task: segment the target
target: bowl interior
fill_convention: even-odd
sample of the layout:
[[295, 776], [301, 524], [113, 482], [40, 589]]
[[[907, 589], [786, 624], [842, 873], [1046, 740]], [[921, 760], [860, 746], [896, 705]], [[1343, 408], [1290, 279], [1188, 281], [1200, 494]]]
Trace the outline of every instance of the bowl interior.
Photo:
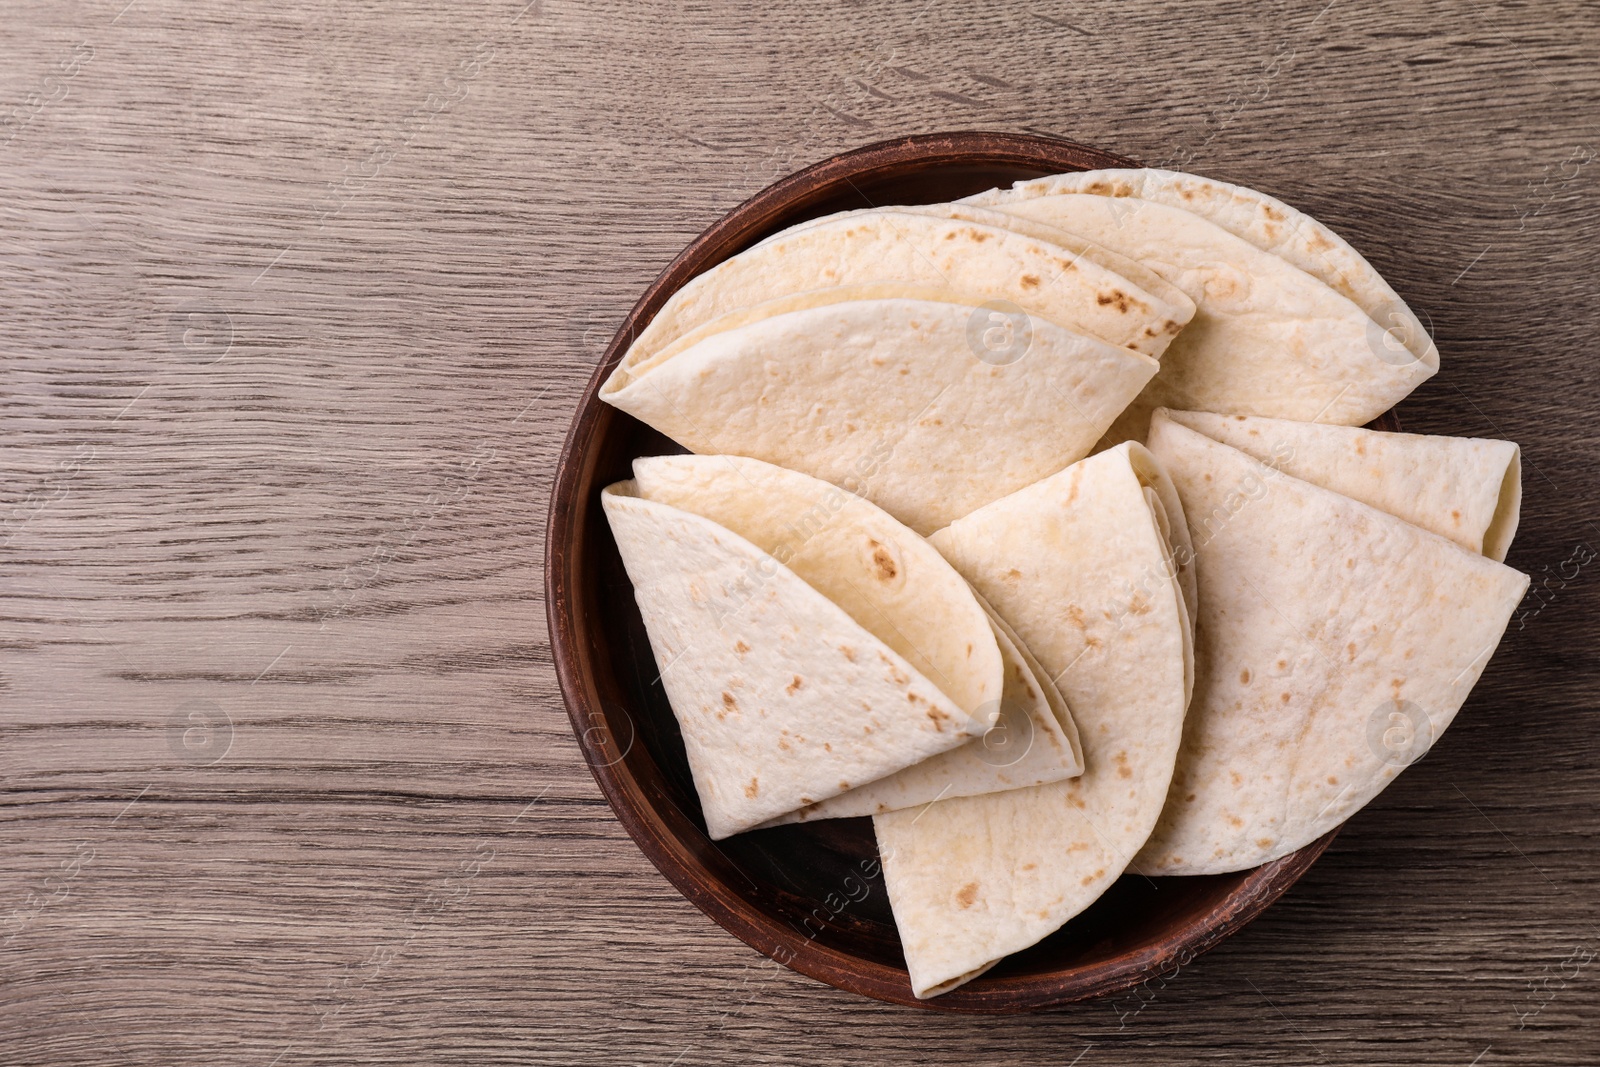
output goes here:
[[681, 255], [625, 322], [584, 398], [557, 482], [548, 560], [552, 643], [577, 734], [598, 780], [641, 848], [688, 897], [749, 944], [812, 976], [881, 999], [958, 1011], [1020, 1011], [1128, 988], [1177, 960], [1208, 948], [1275, 899], [1324, 848], [1327, 840], [1258, 871], [1199, 878], [1122, 877], [1094, 905], [1052, 936], [950, 994], [924, 1003], [913, 999], [880, 871], [870, 818], [835, 820], [749, 832], [717, 843], [707, 839], [681, 739], [625, 572], [599, 506], [599, 489], [630, 476], [634, 457], [684, 451], [658, 432], [594, 399], [600, 380], [663, 300], [687, 279], [784, 226], [836, 211], [898, 203], [936, 203], [1041, 174], [1128, 162], [1078, 146], [1032, 138], [1009, 138], [1001, 148], [939, 143], [885, 159], [854, 152], [791, 178], [737, 209]]

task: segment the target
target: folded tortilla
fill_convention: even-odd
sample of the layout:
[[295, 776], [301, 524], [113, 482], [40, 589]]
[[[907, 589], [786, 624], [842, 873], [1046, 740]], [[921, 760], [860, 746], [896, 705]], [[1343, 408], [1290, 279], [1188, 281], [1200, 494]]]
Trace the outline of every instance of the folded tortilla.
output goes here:
[[[1209, 874], [1251, 868], [1306, 846], [1365, 805], [1448, 726], [1488, 661], [1528, 584], [1526, 576], [1378, 509], [1283, 473], [1158, 414], [1151, 424], [1149, 445], [1178, 486], [1196, 557], [1200, 611], [1196, 640], [1196, 689], [1167, 806], [1134, 866], [1147, 874]], [[1074, 702], [1081, 728], [1088, 730], [1081, 703]]]
[[991, 609], [990, 618], [1006, 669], [1004, 690], [997, 723], [979, 738], [889, 776], [776, 819], [773, 825], [822, 819], [873, 815], [922, 805], [945, 798], [978, 795], [1060, 781], [1083, 773], [1080, 738], [1063, 697], [1028, 649]]
[[[1194, 303], [1183, 291], [1138, 261], [1119, 254], [1067, 231], [1016, 215], [967, 203], [939, 203], [928, 205], [903, 205], [852, 210], [801, 223], [761, 243], [780, 241], [795, 231], [846, 219], [882, 214], [893, 216], [904, 214], [930, 215], [941, 218], [958, 220], [1011, 231], [1047, 245], [1065, 249], [1074, 260], [1084, 260], [1121, 276], [1175, 309], [1172, 320], [1180, 325], [1189, 321], [1194, 314]], [[1158, 358], [1177, 330], [1170, 327], [1136, 348]]]
[[845, 288], [772, 301], [774, 307], [734, 313], [739, 324], [708, 334], [607, 395], [609, 401], [696, 452], [746, 455], [807, 473], [867, 497], [923, 535], [1083, 457], [1158, 368], [1148, 356], [1067, 330], [1043, 318], [962, 303], [960, 294], [923, 291], [916, 299]]
[[1167, 418], [1239, 450], [1280, 471], [1368, 504], [1503, 563], [1519, 523], [1521, 492], [1519, 447], [1510, 441], [1397, 433], [1254, 417], [1165, 410]]
[[814, 477], [747, 457], [716, 455], [672, 455], [637, 458], [633, 466], [638, 495], [704, 517], [744, 538], [815, 589], [938, 686], [958, 706], [987, 725], [995, 721], [1004, 692], [1006, 664], [987, 614], [968, 584], [928, 542], [871, 502]]
[[952, 218], [901, 213], [838, 217], [780, 233], [694, 278], [671, 297], [633, 343], [599, 394], [607, 401], [635, 379], [635, 368], [679, 337], [736, 310], [795, 293], [847, 285], [899, 283], [946, 288], [964, 293], [973, 306], [994, 300], [1112, 343], [1157, 355], [1193, 312], [1190, 305], [1172, 306], [1122, 276], [1056, 246], [1013, 231]]
[[1391, 351], [1393, 340], [1360, 306], [1312, 275], [1196, 214], [1149, 200], [1053, 192], [1049, 186], [1025, 185], [1009, 191], [984, 193], [968, 201], [1022, 215], [1075, 233], [1144, 263], [1188, 293], [1198, 306], [1194, 317], [1162, 355], [1160, 372], [1119, 425], [1118, 433], [1139, 437], [1152, 409], [1159, 406], [1352, 425], [1364, 424], [1386, 411], [1437, 370], [1437, 356], [1430, 346], [1427, 357]]
[[1163, 803], [1177, 754], [1191, 678], [1190, 621], [1176, 559], [1187, 554], [1183, 511], [1159, 467], [1142, 445], [1127, 443], [1094, 456], [954, 522], [931, 539], [1031, 649], [1071, 706], [1080, 734], [1085, 770], [1079, 778], [1036, 787], [955, 799], [874, 817], [890, 900], [916, 996], [931, 997], [960, 985], [1005, 956], [1038, 942], [1088, 906], [1120, 875], [1149, 834]]
[[1438, 356], [1433, 341], [1418, 318], [1371, 264], [1335, 232], [1309, 215], [1260, 191], [1187, 173], [1155, 169], [1109, 170], [1056, 175], [1016, 186], [1052, 193], [1075, 193], [1143, 199], [1198, 214], [1257, 247], [1278, 256], [1326, 284], [1358, 305], [1390, 336], [1382, 341], [1390, 358], [1406, 363], [1412, 358], [1437, 366]]
[[966, 742], [989, 727], [970, 716], [917, 669], [788, 568], [739, 535], [703, 517], [663, 503], [639, 498], [632, 482], [608, 486], [601, 499], [633, 588], [667, 696], [677, 719], [710, 837], [721, 839], [796, 808], [881, 777]]

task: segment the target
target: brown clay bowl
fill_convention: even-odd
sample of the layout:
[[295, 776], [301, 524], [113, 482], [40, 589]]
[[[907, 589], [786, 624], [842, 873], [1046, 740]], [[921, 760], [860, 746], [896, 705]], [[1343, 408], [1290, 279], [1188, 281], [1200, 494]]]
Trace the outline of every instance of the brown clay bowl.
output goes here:
[[913, 997], [881, 876], [870, 819], [835, 820], [745, 833], [717, 843], [707, 838], [676, 724], [664, 694], [633, 594], [599, 504], [601, 487], [629, 476], [634, 457], [684, 451], [657, 432], [597, 400], [597, 391], [632, 339], [678, 288], [700, 273], [783, 227], [834, 211], [887, 204], [939, 202], [1022, 179], [1063, 171], [1137, 165], [1127, 159], [1070, 142], [1034, 136], [973, 132], [906, 137], [841, 154], [785, 178], [738, 206], [689, 245], [646, 291], [621, 325], [580, 402], [556, 474], [547, 533], [545, 593], [554, 663], [578, 741], [600, 788], [641, 850], [687, 898], [730, 932], [779, 963], [840, 988], [890, 1002], [955, 1012], [1019, 1013], [1123, 991], [1187, 963], [1245, 925], [1287, 890], [1330, 844], [1333, 833], [1285, 858], [1250, 871], [1217, 876], [1155, 879], [1126, 874], [1094, 905], [1052, 936], [951, 993], [923, 1002]]

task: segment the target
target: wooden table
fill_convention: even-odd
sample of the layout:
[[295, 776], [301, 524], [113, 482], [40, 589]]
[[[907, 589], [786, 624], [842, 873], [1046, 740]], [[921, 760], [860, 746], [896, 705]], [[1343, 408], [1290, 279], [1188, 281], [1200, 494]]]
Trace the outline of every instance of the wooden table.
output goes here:
[[[626, 5], [510, 0], [390, 4], [9, 0], [0, 5], [0, 490], [4, 493], [0, 681], [0, 1062], [8, 1064], [1085, 1064], [1147, 1063], [1592, 1065], [1600, 1059], [1597, 658], [1600, 569], [1593, 454], [1600, 443], [1595, 177], [1600, 171], [1600, 18], [1592, 5], [1131, 3]], [[906, 132], [949, 128], [1039, 130], [1263, 188], [1310, 209], [1352, 239], [1434, 325], [1445, 369], [1400, 409], [1408, 429], [1518, 439], [1525, 449], [1524, 526], [1511, 558], [1537, 585], [1456, 728], [1346, 830], [1304, 882], [1240, 937], [1140, 995], [1027, 1018], [955, 1018], [864, 1002], [767, 963], [679, 898], [621, 831], [580, 759], [550, 670], [540, 564], [548, 482], [573, 404], [611, 330], [641, 289], [704, 225], [776, 177], [838, 150]]]

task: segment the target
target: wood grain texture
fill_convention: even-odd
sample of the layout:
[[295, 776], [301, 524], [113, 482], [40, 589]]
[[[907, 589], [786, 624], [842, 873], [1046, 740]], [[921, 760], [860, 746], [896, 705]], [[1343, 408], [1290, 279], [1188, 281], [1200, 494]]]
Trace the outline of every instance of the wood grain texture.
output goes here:
[[[1118, 4], [586, 5], [518, 0], [354, 5], [7, 0], [0, 4], [0, 599], [0, 1061], [10, 1064], [530, 1063], [571, 1064], [1143, 1063], [1592, 1065], [1600, 1048], [1597, 661], [1600, 561], [1592, 459], [1600, 439], [1595, 187], [1600, 139], [1600, 16], [1590, 4]], [[1313, 212], [1346, 235], [1434, 325], [1445, 368], [1400, 409], [1407, 429], [1519, 439], [1527, 468], [1523, 529], [1509, 559], [1538, 585], [1455, 728], [1348, 828], [1306, 878], [1248, 930], [1140, 996], [1023, 1019], [937, 1017], [853, 998], [768, 963], [681, 900], [621, 832], [577, 754], [549, 665], [538, 559], [550, 471], [574, 401], [611, 331], [639, 292], [696, 232], [773, 178], [837, 151], [898, 134], [948, 128], [1034, 129], [1263, 188]]]

